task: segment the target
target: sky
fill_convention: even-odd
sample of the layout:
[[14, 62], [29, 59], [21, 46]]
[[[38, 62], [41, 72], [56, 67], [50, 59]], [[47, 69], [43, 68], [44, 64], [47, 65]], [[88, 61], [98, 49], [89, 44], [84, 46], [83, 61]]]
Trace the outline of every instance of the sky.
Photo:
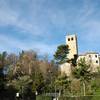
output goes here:
[[100, 0], [0, 0], [0, 52], [5, 51], [16, 53], [20, 52], [22, 50], [29, 50], [31, 49], [36, 51], [41, 55], [48, 54], [50, 58], [53, 58], [53, 55], [56, 50], [57, 46], [61, 44], [65, 44], [65, 36], [68, 34], [77, 34], [78, 40], [78, 50], [80, 54], [84, 52], [91, 51], [100, 52], [100, 44], [99, 46], [100, 40]]

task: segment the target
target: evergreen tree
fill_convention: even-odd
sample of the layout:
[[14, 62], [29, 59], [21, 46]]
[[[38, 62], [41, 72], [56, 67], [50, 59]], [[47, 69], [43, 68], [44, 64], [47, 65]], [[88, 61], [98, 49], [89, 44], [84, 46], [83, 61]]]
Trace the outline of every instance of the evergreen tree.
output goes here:
[[67, 62], [68, 58], [67, 59], [67, 55], [69, 52], [68, 46], [64, 45], [61, 45], [57, 47], [57, 51], [55, 52], [54, 57], [57, 63], [61, 64]]
[[90, 81], [89, 80], [92, 78], [91, 69], [90, 71], [90, 66], [86, 63], [85, 58], [84, 59], [80, 59], [79, 63], [78, 61], [78, 66], [73, 70], [73, 74], [75, 78], [79, 79], [82, 83], [83, 87], [83, 91], [85, 97], [86, 94], [86, 83]]

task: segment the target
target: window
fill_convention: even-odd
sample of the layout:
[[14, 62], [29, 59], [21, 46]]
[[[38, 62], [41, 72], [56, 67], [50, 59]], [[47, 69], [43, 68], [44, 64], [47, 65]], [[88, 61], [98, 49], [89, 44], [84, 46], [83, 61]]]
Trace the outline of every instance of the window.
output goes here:
[[73, 37], [70, 39], [73, 40]]
[[94, 56], [97, 58], [97, 55]]
[[96, 63], [98, 63], [98, 60], [96, 60]]
[[68, 41], [70, 41], [70, 38], [68, 38]]

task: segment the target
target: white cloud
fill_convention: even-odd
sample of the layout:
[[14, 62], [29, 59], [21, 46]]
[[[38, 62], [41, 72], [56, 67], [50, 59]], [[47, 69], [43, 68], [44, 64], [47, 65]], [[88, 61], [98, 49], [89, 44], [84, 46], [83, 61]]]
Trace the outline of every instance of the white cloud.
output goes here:
[[5, 36], [6, 35], [1, 35], [0, 33], [0, 43], [2, 47], [3, 50], [6, 49], [4, 50], [8, 49], [8, 50], [13, 52], [13, 49], [16, 48], [20, 50], [28, 50], [32, 49], [35, 50], [40, 54], [46, 54], [46, 53], [50, 55], [52, 55], [54, 52], [56, 48], [56, 45], [50, 45], [40, 42], [35, 42], [31, 43], [33, 42], [30, 43], [26, 42], [28, 43], [24, 43], [13, 38]]
[[[20, 31], [30, 33], [28, 34], [39, 35], [45, 33], [44, 31], [45, 30], [41, 28], [41, 30], [39, 30], [40, 26], [36, 24], [36, 20], [35, 22], [28, 21], [28, 19], [21, 15], [22, 12], [14, 10], [10, 7], [9, 3], [7, 3], [7, 2], [2, 0], [1, 2], [0, 0], [0, 6], [1, 4], [0, 11], [0, 26], [14, 26], [15, 27]], [[25, 15], [27, 16], [31, 16], [31, 14], [29, 15]], [[34, 20], [34, 17], [33, 18]]]
[[[57, 1], [56, 0], [56, 5], [54, 2], [50, 4], [50, 1], [44, 0], [32, 0], [31, 4], [27, 2], [27, 4], [29, 8], [25, 8], [25, 9], [29, 9], [28, 12], [23, 10], [22, 6], [21, 6], [17, 6], [20, 7], [19, 10], [13, 9], [12, 8], [6, 0], [0, 0], [0, 26], [13, 26], [21, 33], [19, 34], [23, 34], [23, 32], [27, 33], [27, 35], [30, 35], [30, 33], [33, 37], [38, 36], [46, 37], [48, 39], [50, 35], [52, 35], [51, 37], [55, 34], [60, 35], [57, 33], [53, 33], [53, 31], [58, 30], [63, 30], [66, 32], [67, 29], [72, 28], [72, 30], [78, 30], [78, 31], [83, 34], [79, 34], [80, 36], [84, 41], [93, 43], [94, 41], [99, 42], [99, 38], [100, 36], [99, 34], [100, 30], [99, 25], [100, 27], [100, 20], [94, 19], [93, 16], [95, 16], [95, 13], [97, 9], [96, 6], [98, 4], [90, 3], [92, 2], [88, 0], [84, 0], [84, 4], [83, 2], [82, 6], [76, 7], [79, 5], [71, 5], [67, 7], [68, 4], [67, 3], [65, 8], [60, 7], [62, 6], [61, 5], [57, 5]], [[42, 40], [40, 41], [34, 41], [33, 39], [33, 43], [22, 43], [21, 41], [14, 38], [3, 36], [0, 35], [0, 42], [4, 44], [11, 48], [28, 49], [34, 48], [38, 49], [41, 53], [46, 53], [53, 54], [54, 51], [56, 47], [56, 43], [55, 43], [52, 45], [50, 45], [45, 42], [45, 44]], [[24, 3], [25, 2], [24, 0], [22, 1], [20, 1], [19, 5], [21, 5], [22, 2]], [[25, 12], [25, 16], [23, 13], [21, 12]], [[77, 27], [77, 29], [74, 29], [74, 27]], [[46, 6], [49, 5], [48, 7]], [[65, 33], [60, 33], [63, 34]], [[4, 47], [3, 44], [2, 46]], [[62, 2], [61, 0], [60, 2]], [[97, 13], [99, 13], [98, 11]], [[53, 41], [55, 41], [54, 39]], [[80, 30], [81, 29], [83, 30]]]

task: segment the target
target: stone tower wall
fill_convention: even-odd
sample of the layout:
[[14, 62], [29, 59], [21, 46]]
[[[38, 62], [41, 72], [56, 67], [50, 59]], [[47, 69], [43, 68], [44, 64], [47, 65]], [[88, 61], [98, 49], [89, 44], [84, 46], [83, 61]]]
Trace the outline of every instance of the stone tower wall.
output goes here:
[[67, 35], [66, 38], [66, 44], [67, 44], [69, 48], [69, 52], [68, 57], [69, 59], [73, 59], [74, 57], [74, 55], [78, 55], [78, 48], [77, 39], [76, 35]]

